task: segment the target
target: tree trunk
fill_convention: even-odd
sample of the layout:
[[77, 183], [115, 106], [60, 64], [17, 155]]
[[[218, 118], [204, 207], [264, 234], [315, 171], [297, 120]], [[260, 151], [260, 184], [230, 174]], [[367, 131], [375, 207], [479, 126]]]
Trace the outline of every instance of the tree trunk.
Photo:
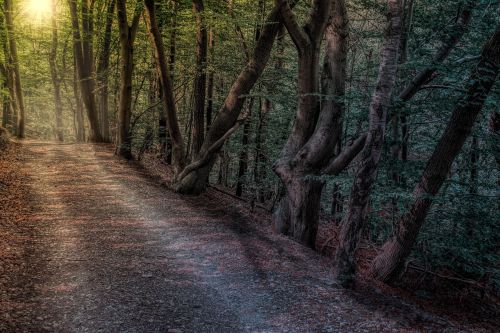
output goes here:
[[111, 141], [109, 126], [109, 102], [108, 98], [109, 94], [109, 86], [108, 88], [110, 60], [111, 46], [112, 28], [114, 15], [113, 14], [116, 3], [116, 0], [110, 0], [107, 7], [106, 16], [106, 20], [104, 32], [102, 49], [99, 58], [97, 68], [97, 76], [99, 88], [98, 100], [99, 108], [99, 115], [103, 139], [107, 142]]
[[60, 142], [64, 141], [63, 129], [62, 112], [61, 85], [61, 81], [59, 77], [57, 66], [57, 58], [58, 36], [58, 31], [56, 15], [56, 0], [52, 0], [52, 40], [51, 51], [49, 61], [51, 76], [54, 88], [55, 117], [56, 119], [56, 129], [55, 131], [56, 137]]
[[498, 75], [500, 64], [500, 27], [497, 27], [494, 36], [488, 41], [483, 49], [481, 59], [469, 78], [465, 95], [458, 103], [453, 112], [446, 128], [433, 153], [428, 162], [419, 182], [414, 189], [414, 201], [408, 212], [399, 219], [392, 234], [383, 246], [382, 250], [374, 260], [371, 269], [371, 275], [381, 281], [389, 281], [397, 277], [415, 242], [433, 201], [433, 197], [437, 195], [449, 172], [453, 162], [461, 150], [465, 141], [470, 134], [473, 126]]
[[263, 28], [261, 36], [255, 46], [254, 52], [247, 64], [233, 84], [226, 98], [222, 108], [213, 122], [201, 148], [196, 161], [195, 161], [183, 171], [182, 176], [177, 181], [174, 188], [180, 193], [197, 195], [201, 193], [206, 189], [208, 182], [208, 177], [216, 159], [217, 154], [223, 145], [222, 139], [227, 138], [226, 134], [230, 132], [238, 122], [238, 118], [240, 114], [245, 101], [244, 96], [249, 93], [260, 76], [268, 62], [274, 41], [280, 26], [280, 17], [279, 8], [275, 7], [265, 21], [269, 23]]
[[242, 142], [241, 141], [242, 146], [239, 158], [239, 162], [237, 179], [236, 190], [235, 194], [239, 197], [242, 197], [244, 189], [245, 178], [246, 172], [247, 174], [249, 155], [248, 157], [251, 129], [251, 120], [254, 98], [250, 98], [248, 103], [247, 110], [247, 118], [244, 123], [243, 129]]
[[[344, 1], [323, 2], [315, 1], [311, 19], [306, 26], [313, 25], [315, 28], [297, 30], [297, 24], [294, 20], [291, 11], [286, 6], [282, 7], [285, 24], [298, 50], [299, 58], [299, 105], [295, 122], [291, 133], [278, 161], [274, 164], [274, 169], [284, 184], [286, 193], [274, 215], [275, 229], [310, 247], [314, 247], [319, 220], [320, 201], [324, 183], [318, 176], [324, 173], [339, 174], [354, 157], [362, 146], [364, 140], [359, 141], [345, 152], [335, 155], [335, 148], [340, 142], [342, 130], [342, 119], [345, 107], [344, 102], [347, 58], [348, 20]], [[335, 96], [319, 103], [318, 93], [320, 92], [319, 64], [320, 46], [324, 35], [327, 42], [321, 89], [322, 95]], [[340, 156], [342, 161], [328, 172], [324, 171]], [[314, 205], [311, 199], [317, 201]]]
[[155, 5], [154, 0], [145, 0], [146, 10], [146, 20], [149, 32], [155, 51], [155, 58], [159, 72], [162, 89], [163, 99], [162, 97], [166, 113], [167, 123], [172, 144], [172, 163], [176, 173], [180, 172], [184, 166], [185, 162], [184, 155], [184, 143], [179, 126], [175, 101], [169, 70], [167, 65], [162, 37], [158, 28]]
[[[5, 94], [2, 97], [2, 112], [3, 110], [2, 119], [2, 127], [6, 129], [9, 129], [11, 123], [10, 102], [9, 95]], [[4, 80], [4, 81], [2, 85], [2, 89], [4, 90], [8, 90], [8, 84], [7, 80], [8, 80], [7, 74], [5, 71]]]
[[76, 62], [78, 69], [78, 78], [80, 90], [86, 110], [92, 133], [90, 139], [95, 142], [103, 142], [104, 138], [102, 137], [100, 127], [96, 104], [95, 93], [95, 80], [92, 74], [93, 62], [90, 39], [92, 38], [90, 31], [91, 26], [90, 21], [90, 14], [88, 11], [89, 5], [88, 0], [84, 0], [82, 4], [82, 30], [80, 30], [80, 25], [78, 17], [77, 4], [76, 0], [69, 0], [69, 4], [73, 33], [73, 41], [74, 45]]
[[117, 0], [117, 12], [120, 35], [120, 39], [121, 51], [120, 55], [121, 61], [120, 90], [120, 96], [118, 113], [119, 123], [117, 146], [117, 154], [127, 159], [132, 159], [132, 135], [130, 127], [131, 114], [132, 110], [132, 95], [133, 91], [132, 82], [134, 66], [134, 44], [142, 9], [136, 11], [131, 26], [129, 26], [127, 15], [126, 0]]
[[205, 126], [205, 107], [206, 85], [207, 76], [206, 75], [207, 49], [208, 36], [204, 16], [204, 7], [203, 0], [193, 0], [193, 9], [196, 20], [196, 33], [197, 37], [196, 56], [196, 70], [193, 90], [194, 94], [192, 138], [193, 138], [191, 152], [193, 161], [197, 156], [203, 143]]
[[353, 287], [356, 269], [355, 256], [364, 223], [366, 219], [369, 198], [375, 181], [383, 145], [386, 126], [387, 110], [395, 83], [397, 72], [398, 55], [402, 31], [402, 9], [400, 0], [388, 0], [389, 10], [388, 16], [389, 22], [385, 35], [380, 57], [380, 64], [378, 82], [372, 97], [369, 114], [369, 130], [366, 144], [361, 154], [361, 160], [354, 181], [346, 214], [342, 222], [342, 226], [339, 238], [339, 244], [335, 257], [335, 277], [344, 287]]
[[[206, 132], [208, 132], [212, 123], [213, 115], [214, 88], [214, 81], [215, 71], [211, 68], [208, 73], [207, 86], [207, 96], [206, 119]], [[209, 34], [208, 49], [208, 53], [210, 56], [210, 60], [213, 64], [215, 61], [215, 47], [214, 32], [214, 28], [210, 28]]]
[[14, 30], [13, 15], [13, 9], [12, 0], [4, 0], [4, 15], [5, 17], [7, 34], [9, 46], [9, 55], [10, 59], [9, 63], [12, 67], [13, 83], [16, 98], [17, 114], [17, 138], [25, 138], [25, 109], [24, 100], [21, 81], [16, 39]]
[[[76, 63], [76, 57], [75, 56], [74, 67], [73, 91], [75, 100], [75, 137], [77, 142], [85, 142], [85, 134], [84, 113], [84, 106], [78, 81], [79, 76], [78, 73], [78, 67]], [[73, 47], [74, 55], [76, 51]]]

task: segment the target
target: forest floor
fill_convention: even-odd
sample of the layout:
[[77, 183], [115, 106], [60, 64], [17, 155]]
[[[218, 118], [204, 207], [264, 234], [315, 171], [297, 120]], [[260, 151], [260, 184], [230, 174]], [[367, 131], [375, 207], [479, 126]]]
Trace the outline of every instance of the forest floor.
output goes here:
[[375, 290], [346, 291], [332, 284], [329, 259], [271, 232], [266, 223], [259, 223], [219, 195], [209, 194], [196, 198], [184, 197], [171, 192], [135, 164], [117, 159], [109, 146], [56, 144], [29, 140], [22, 143], [14, 143], [0, 158], [0, 332], [328, 332], [494, 332], [494, 326], [486, 323], [471, 323], [430, 312], [411, 301]]

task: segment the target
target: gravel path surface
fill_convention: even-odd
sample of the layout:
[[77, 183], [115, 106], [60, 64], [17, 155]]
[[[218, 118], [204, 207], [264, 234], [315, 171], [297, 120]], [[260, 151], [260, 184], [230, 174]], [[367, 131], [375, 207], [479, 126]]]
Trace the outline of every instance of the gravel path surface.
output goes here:
[[0, 258], [0, 332], [311, 332], [437, 332], [478, 331], [428, 313], [402, 300], [368, 292], [343, 291], [331, 283], [328, 261], [312, 251], [270, 232], [266, 227], [259, 226], [223, 202], [208, 197], [188, 198], [180, 196], [159, 185], [132, 164], [114, 158], [110, 149], [103, 146], [54, 144], [45, 142], [27, 141], [20, 146], [21, 161], [17, 167], [27, 191], [24, 214], [15, 223], [23, 227], [18, 229], [20, 257]]

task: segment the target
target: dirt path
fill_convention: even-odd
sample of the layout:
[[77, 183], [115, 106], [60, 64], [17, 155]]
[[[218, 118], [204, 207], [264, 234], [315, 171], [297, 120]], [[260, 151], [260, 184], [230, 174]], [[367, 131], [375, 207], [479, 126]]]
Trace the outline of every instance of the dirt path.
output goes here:
[[330, 283], [327, 262], [311, 251], [259, 227], [231, 208], [207, 198], [185, 198], [172, 193], [143, 174], [138, 168], [114, 158], [109, 148], [86, 145], [63, 145], [29, 141], [20, 146], [22, 158], [18, 172], [24, 175], [22, 182], [28, 189], [25, 199], [26, 213], [19, 221], [10, 221], [22, 226], [19, 231], [21, 257], [3, 261], [0, 267], [0, 332], [343, 332], [428, 332], [459, 331], [458, 324], [432, 315], [400, 300], [373, 293], [343, 291]]

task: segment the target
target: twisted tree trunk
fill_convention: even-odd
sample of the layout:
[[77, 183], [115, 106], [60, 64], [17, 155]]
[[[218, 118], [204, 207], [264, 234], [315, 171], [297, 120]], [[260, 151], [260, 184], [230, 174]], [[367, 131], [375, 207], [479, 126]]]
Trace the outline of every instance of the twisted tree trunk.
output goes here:
[[[303, 29], [299, 26], [286, 2], [280, 1], [285, 24], [298, 50], [299, 64], [298, 82], [299, 88], [299, 105], [294, 126], [280, 157], [274, 166], [274, 171], [278, 174], [286, 189], [286, 193], [279, 204], [274, 216], [275, 229], [310, 247], [315, 246], [319, 218], [320, 202], [324, 181], [318, 176], [326, 174], [336, 175], [346, 168], [352, 159], [357, 155], [364, 145], [364, 137], [359, 138], [355, 143], [336, 155], [335, 148], [340, 143], [342, 128], [342, 119], [344, 112], [344, 104], [347, 58], [348, 19], [344, 0], [332, 1], [315, 1], [310, 20]], [[318, 95], [320, 91], [319, 64], [320, 47], [324, 34], [327, 42], [322, 81], [321, 93], [332, 97], [322, 101], [320, 109]]]

